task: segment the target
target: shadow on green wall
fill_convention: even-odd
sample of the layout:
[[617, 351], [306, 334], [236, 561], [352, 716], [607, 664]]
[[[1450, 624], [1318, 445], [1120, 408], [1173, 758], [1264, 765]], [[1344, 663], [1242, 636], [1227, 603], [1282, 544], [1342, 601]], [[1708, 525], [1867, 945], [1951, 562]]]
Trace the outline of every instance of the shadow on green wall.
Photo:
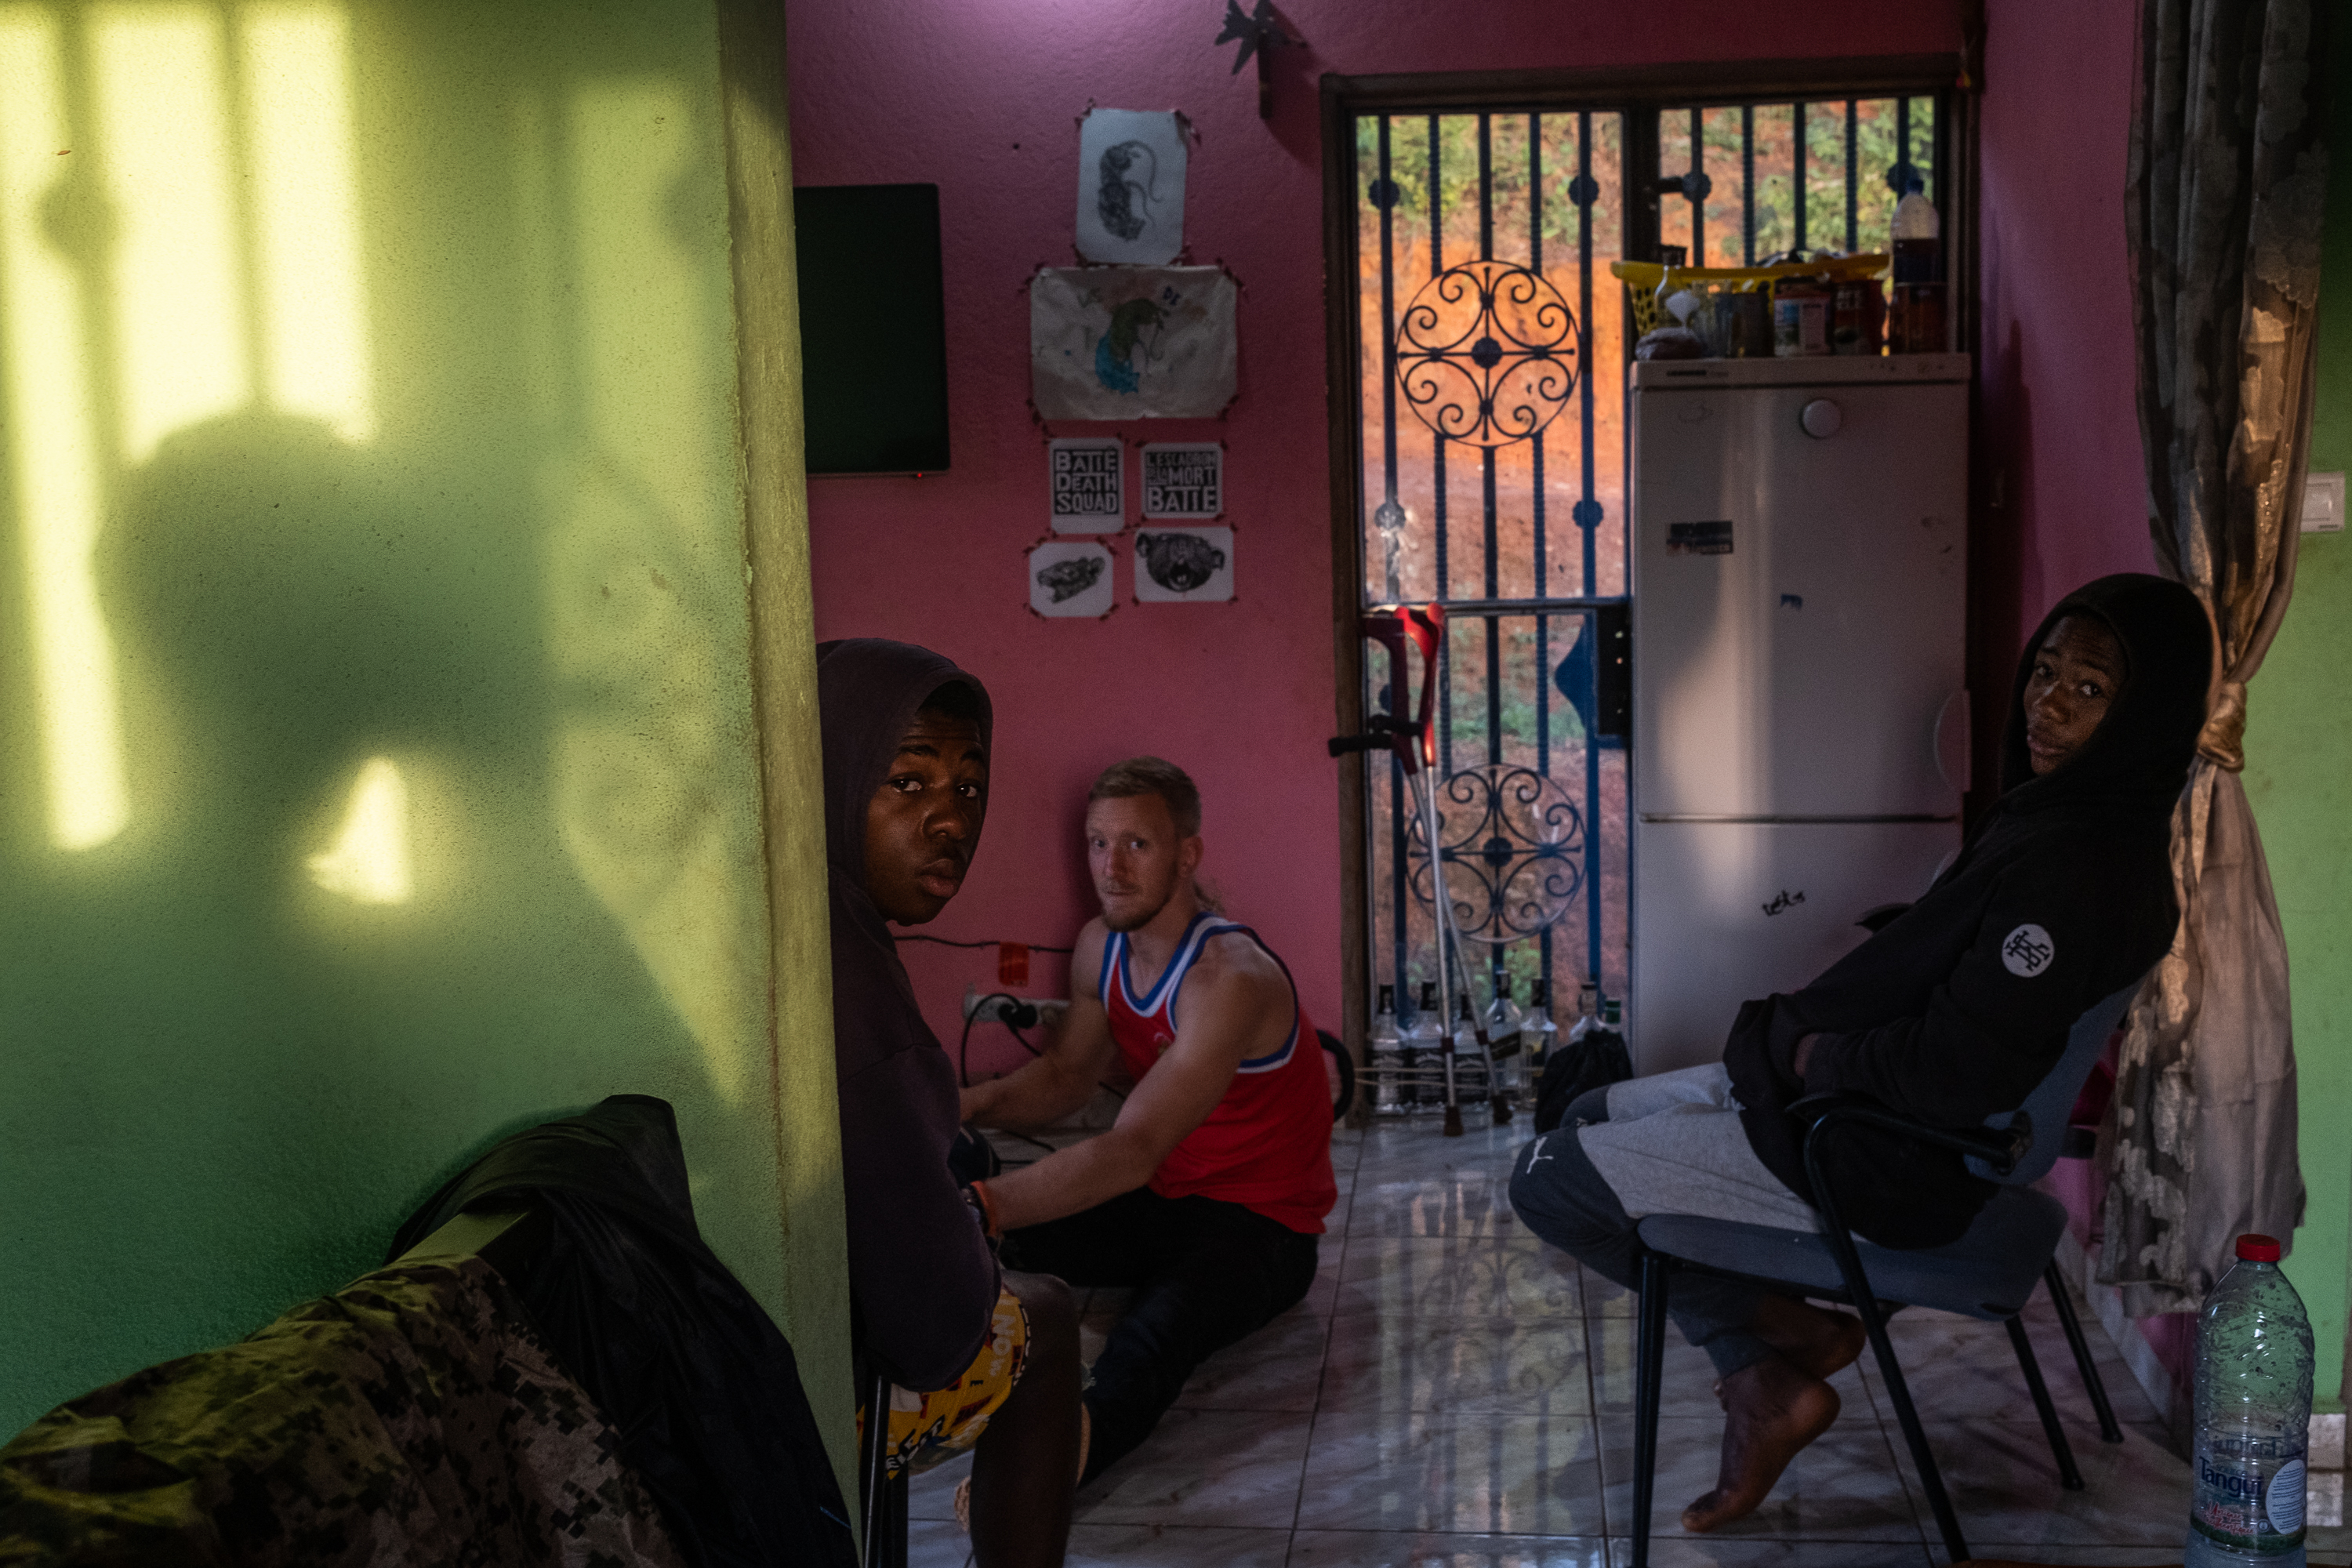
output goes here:
[[0, 1432], [137, 1365], [231, 1338], [375, 1265], [404, 1214], [500, 1135], [623, 1091], [676, 1103], [706, 1236], [772, 1312], [780, 1310], [782, 1250], [756, 732], [752, 717], [717, 38], [709, 5], [233, 0], [216, 5], [24, 4], [0, 8]]

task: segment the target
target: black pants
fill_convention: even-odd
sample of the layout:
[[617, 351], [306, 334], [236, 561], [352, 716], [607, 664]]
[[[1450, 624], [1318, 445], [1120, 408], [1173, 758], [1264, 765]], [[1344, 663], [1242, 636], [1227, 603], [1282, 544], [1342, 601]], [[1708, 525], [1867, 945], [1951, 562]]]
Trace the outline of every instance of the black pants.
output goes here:
[[[1638, 1226], [1584, 1152], [1576, 1130], [1584, 1125], [1608, 1121], [1605, 1086], [1589, 1091], [1570, 1103], [1558, 1127], [1522, 1148], [1516, 1159], [1508, 1194], [1516, 1214], [1542, 1239], [1572, 1254], [1586, 1267], [1629, 1289], [1640, 1290]], [[1670, 1313], [1687, 1342], [1707, 1352], [1719, 1377], [1727, 1377], [1772, 1353], [1769, 1345], [1748, 1331], [1765, 1292], [1759, 1285], [1694, 1272], [1680, 1274], [1670, 1293]]]
[[1318, 1269], [1318, 1241], [1240, 1205], [1202, 1197], [1166, 1198], [1141, 1188], [1076, 1215], [1006, 1235], [1003, 1260], [1015, 1269], [1058, 1276], [1074, 1286], [1131, 1288], [1137, 1294], [1108, 1338], [1085, 1396], [1093, 1421], [1085, 1479], [1090, 1480], [1139, 1445], [1175, 1400], [1192, 1372], [1212, 1353], [1246, 1336], [1305, 1297]]

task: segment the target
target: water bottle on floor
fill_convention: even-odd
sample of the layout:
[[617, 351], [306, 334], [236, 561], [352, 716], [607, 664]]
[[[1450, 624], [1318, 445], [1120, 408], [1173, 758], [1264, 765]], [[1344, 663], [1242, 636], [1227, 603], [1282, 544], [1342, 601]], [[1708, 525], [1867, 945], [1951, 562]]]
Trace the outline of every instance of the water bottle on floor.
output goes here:
[[2183, 1568], [2229, 1568], [2257, 1563], [2268, 1568], [2305, 1568], [2305, 1447], [2314, 1384], [2314, 1340], [2304, 1304], [2279, 1268], [2280, 1242], [2251, 1233], [2237, 1238], [2236, 1262], [2214, 1287], [2200, 1313], [2196, 1345], [2192, 1447], [2193, 1493]]

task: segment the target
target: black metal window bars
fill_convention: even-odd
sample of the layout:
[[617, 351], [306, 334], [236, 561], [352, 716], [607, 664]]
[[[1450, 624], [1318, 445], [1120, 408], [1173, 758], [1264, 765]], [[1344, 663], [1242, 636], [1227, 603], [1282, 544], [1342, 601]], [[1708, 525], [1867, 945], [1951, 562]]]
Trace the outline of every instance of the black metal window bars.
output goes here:
[[[1535, 991], [1556, 1016], [1580, 979], [1622, 995], [1628, 973], [1628, 777], [1621, 674], [1628, 582], [1626, 368], [1633, 348], [1621, 287], [1600, 270], [1622, 256], [1709, 262], [1708, 236], [1737, 233], [1738, 263], [1828, 240], [1848, 252], [1884, 247], [1894, 204], [1915, 175], [1944, 204], [1948, 94], [1521, 110], [1498, 108], [1352, 114], [1360, 405], [1357, 428], [1362, 605], [1438, 600], [1448, 613], [1435, 739], [1438, 784], [1448, 812], [1434, 874], [1394, 759], [1367, 760], [1368, 980], [1392, 984], [1403, 1016], [1436, 962], [1432, 898], [1442, 881], [1465, 935], [1485, 944], [1488, 986]], [[1364, 665], [1366, 711], [1397, 711], [1388, 668], [1376, 658]]]

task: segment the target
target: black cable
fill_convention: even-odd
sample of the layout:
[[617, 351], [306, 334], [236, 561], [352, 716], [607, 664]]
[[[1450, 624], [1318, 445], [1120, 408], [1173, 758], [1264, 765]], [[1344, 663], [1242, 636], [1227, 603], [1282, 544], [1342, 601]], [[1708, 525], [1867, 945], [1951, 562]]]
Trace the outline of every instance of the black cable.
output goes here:
[[[980, 941], [961, 941], [918, 933], [892, 933], [894, 941], [923, 942], [960, 949], [981, 949], [1008, 945], [1003, 942], [996, 940]], [[1012, 943], [1034, 952], [1068, 955], [1074, 952], [1074, 948], [1028, 943]]]
[[[968, 1057], [969, 1039], [972, 1026], [981, 1012], [991, 1003], [1000, 1001], [1018, 1005], [1021, 999], [1000, 992], [975, 998], [967, 1011], [959, 1047], [959, 1072], [960, 1087], [969, 1089]], [[1041, 1055], [1033, 1046], [1031, 1051], [1033, 1055]], [[1008, 1029], [1013, 1026], [1007, 1022]]]

